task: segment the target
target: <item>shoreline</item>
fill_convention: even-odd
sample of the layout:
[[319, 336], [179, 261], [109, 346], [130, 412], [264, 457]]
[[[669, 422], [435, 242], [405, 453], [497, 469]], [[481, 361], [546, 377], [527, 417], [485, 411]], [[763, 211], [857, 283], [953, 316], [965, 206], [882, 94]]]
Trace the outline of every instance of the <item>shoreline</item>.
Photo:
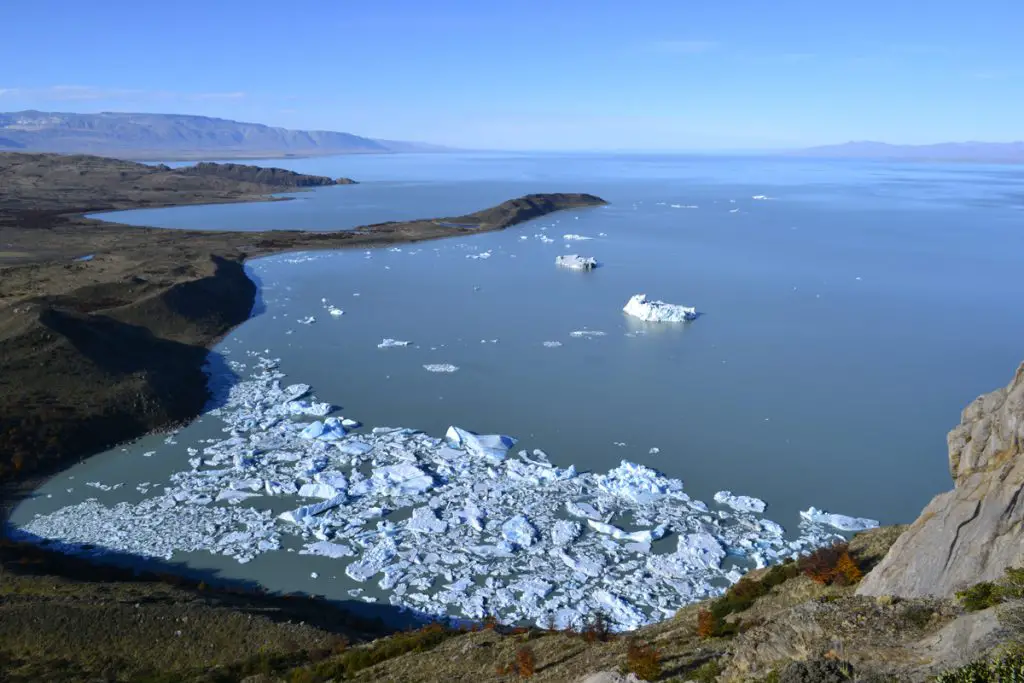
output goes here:
[[[200, 369], [210, 348], [251, 315], [257, 288], [245, 272], [246, 260], [282, 252], [380, 246], [500, 230], [556, 211], [604, 205], [605, 201], [592, 195], [570, 194], [530, 195], [464, 216], [379, 223], [342, 231], [312, 233], [300, 231], [232, 232], [147, 228], [85, 217], [89, 213], [148, 208], [259, 201], [287, 201], [293, 198], [266, 196], [303, 188], [273, 188], [257, 194], [249, 184], [235, 184], [213, 196], [160, 193], [139, 201], [94, 201], [85, 206], [48, 207], [46, 211], [29, 208], [0, 210], [0, 245], [23, 256], [0, 264], [0, 403], [0, 452], [10, 452], [10, 462], [0, 461], [0, 508], [26, 494], [27, 483], [64, 463], [83, 459], [119, 444], [190, 421], [199, 414], [207, 398], [206, 378]], [[89, 262], [76, 261], [83, 253], [94, 256]], [[57, 415], [47, 406], [67, 406]], [[46, 358], [40, 369], [40, 348]]]

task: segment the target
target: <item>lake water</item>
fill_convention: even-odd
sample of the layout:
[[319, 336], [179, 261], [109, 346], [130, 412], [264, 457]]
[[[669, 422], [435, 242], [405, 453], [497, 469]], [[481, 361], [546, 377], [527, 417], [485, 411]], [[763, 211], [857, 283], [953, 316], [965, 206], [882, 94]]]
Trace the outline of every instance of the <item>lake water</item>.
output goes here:
[[[252, 352], [277, 359], [287, 381], [312, 383], [316, 396], [368, 426], [404, 426], [441, 437], [449, 425], [519, 437], [517, 448], [542, 448], [555, 466], [605, 473], [627, 459], [684, 481], [686, 493], [704, 502], [723, 489], [764, 499], [768, 516], [795, 533], [799, 511], [812, 506], [892, 523], [911, 521], [933, 495], [950, 487], [944, 437], [970, 399], [1007, 382], [1024, 354], [1024, 280], [1019, 273], [1024, 244], [1024, 170], [1014, 167], [666, 156], [397, 155], [266, 161], [301, 172], [353, 177], [362, 183], [298, 193], [295, 201], [117, 212], [112, 220], [171, 228], [332, 230], [381, 221], [461, 215], [530, 192], [590, 192], [608, 199], [610, 206], [549, 216], [502, 232], [385, 249], [275, 256], [249, 264], [263, 291], [257, 313], [219, 346], [243, 377], [254, 368]], [[173, 445], [156, 436], [81, 464], [53, 480], [15, 513], [16, 524], [93, 496], [106, 504], [143, 501], [175, 472], [189, 469], [187, 447], [222, 436], [222, 422], [210, 415], [176, 435]], [[256, 577], [273, 587], [339, 595], [355, 586], [341, 572], [348, 560], [259, 556], [248, 566], [198, 551], [174, 556], [231, 576]], [[623, 315], [621, 308], [636, 293], [698, 308], [697, 321], [676, 324], [644, 323]], [[589, 273], [555, 268], [557, 254], [595, 256], [602, 266]], [[106, 492], [80, 485], [93, 480], [125, 486]], [[384, 337], [412, 341], [407, 347], [379, 349]], [[428, 373], [429, 364], [455, 364], [455, 373]], [[310, 565], [332, 582], [308, 579]], [[274, 501], [275, 513], [295, 506]]]

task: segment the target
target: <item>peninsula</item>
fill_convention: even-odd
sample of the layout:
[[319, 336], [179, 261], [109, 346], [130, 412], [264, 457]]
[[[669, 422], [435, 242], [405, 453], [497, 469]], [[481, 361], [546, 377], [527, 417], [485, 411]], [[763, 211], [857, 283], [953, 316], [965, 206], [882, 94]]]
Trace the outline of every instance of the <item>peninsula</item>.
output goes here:
[[193, 418], [201, 410], [207, 395], [203, 365], [208, 348], [249, 316], [257, 290], [241, 266], [246, 258], [297, 249], [332, 249], [409, 242], [504, 229], [556, 211], [604, 205], [604, 200], [590, 194], [533, 194], [464, 216], [382, 223], [339, 232], [216, 232], [142, 228], [84, 218], [85, 213], [133, 208], [266, 200], [271, 192], [353, 182], [244, 165], [207, 163], [180, 169], [88, 156], [0, 153], [0, 185], [6, 189], [0, 201], [0, 455], [1, 476], [32, 471], [98, 452], [117, 443]]

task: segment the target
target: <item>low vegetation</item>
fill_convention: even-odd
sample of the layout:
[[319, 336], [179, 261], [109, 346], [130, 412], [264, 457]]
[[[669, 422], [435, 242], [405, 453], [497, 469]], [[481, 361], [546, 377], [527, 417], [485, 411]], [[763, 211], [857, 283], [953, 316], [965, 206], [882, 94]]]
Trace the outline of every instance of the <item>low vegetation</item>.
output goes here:
[[658, 650], [652, 645], [636, 639], [630, 639], [627, 648], [625, 669], [627, 673], [631, 673], [641, 680], [646, 681], [657, 681], [661, 675], [661, 656]]
[[1024, 681], [1024, 654], [1014, 653], [1004, 655], [993, 660], [979, 660], [965, 666], [944, 672], [935, 679], [936, 683], [1006, 683]]

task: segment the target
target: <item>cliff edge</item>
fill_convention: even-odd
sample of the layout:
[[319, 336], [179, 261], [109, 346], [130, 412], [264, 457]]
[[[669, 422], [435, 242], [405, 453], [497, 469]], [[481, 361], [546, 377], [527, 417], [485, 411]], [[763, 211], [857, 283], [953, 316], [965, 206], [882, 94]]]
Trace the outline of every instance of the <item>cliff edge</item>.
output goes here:
[[917, 519], [897, 541], [880, 564], [865, 578], [857, 593], [863, 595], [930, 596], [949, 597], [969, 585], [999, 579], [1007, 567], [1024, 566], [1024, 503], [1021, 499], [1024, 477], [1024, 367], [1022, 363], [1009, 385], [978, 398], [963, 411], [961, 423], [948, 434], [950, 470], [955, 483], [954, 489], [935, 497]]

